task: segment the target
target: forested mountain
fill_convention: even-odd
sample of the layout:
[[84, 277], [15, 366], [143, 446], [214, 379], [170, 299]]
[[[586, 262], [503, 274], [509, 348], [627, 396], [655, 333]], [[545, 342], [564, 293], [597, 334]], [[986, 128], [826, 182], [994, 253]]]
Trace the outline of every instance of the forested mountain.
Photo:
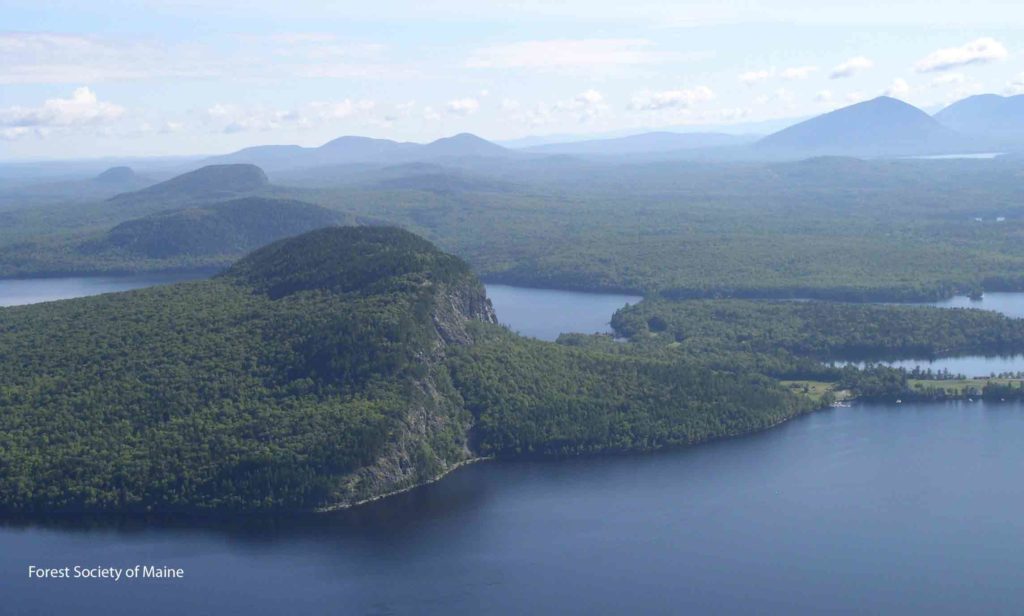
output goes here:
[[86, 242], [80, 249], [83, 253], [94, 256], [106, 253], [112, 256], [119, 254], [128, 259], [170, 259], [220, 256], [232, 258], [281, 238], [299, 234], [313, 229], [355, 221], [355, 217], [315, 205], [291, 200], [247, 197], [211, 204], [161, 212], [120, 223], [98, 240]]
[[898, 156], [928, 154], [959, 153], [983, 147], [968, 138], [941, 124], [920, 109], [894, 98], [883, 96], [833, 111], [805, 121], [763, 138], [754, 146], [757, 151], [769, 154], [810, 156], [817, 155]]
[[254, 192], [266, 187], [269, 183], [267, 176], [259, 167], [249, 164], [230, 164], [226, 165], [210, 165], [178, 176], [138, 191], [118, 195], [112, 198], [111, 202], [117, 204], [130, 204], [140, 202], [174, 202], [222, 199]]
[[140, 184], [145, 184], [146, 180], [138, 176], [131, 167], [124, 166], [110, 167], [92, 179], [95, 183], [109, 186], [122, 188], [125, 190], [132, 190], [141, 188]]
[[436, 478], [459, 463], [478, 455], [556, 454], [643, 449], [693, 442], [765, 428], [815, 405], [760, 375], [719, 372], [670, 360], [525, 340], [493, 324], [494, 314], [480, 284], [465, 263], [407, 232], [383, 227], [335, 227], [280, 241], [254, 252], [216, 279], [0, 310], [0, 509], [23, 512], [316, 509], [347, 505]]
[[[227, 266], [249, 251], [279, 239], [323, 227], [336, 225], [381, 224], [375, 219], [296, 200], [251, 196], [223, 201], [198, 201], [186, 207], [161, 210], [122, 222], [105, 231], [59, 242], [24, 243], [7, 249], [0, 247], [0, 274], [18, 275], [27, 271], [61, 275], [83, 273], [159, 272], [220, 269]], [[152, 209], [161, 202], [137, 201], [134, 206]]]
[[1003, 145], [1010, 145], [1019, 148], [1024, 147], [1024, 94], [1004, 97], [996, 94], [983, 94], [969, 97], [956, 102], [946, 107], [934, 115], [935, 119], [950, 128], [965, 134], [987, 138]]

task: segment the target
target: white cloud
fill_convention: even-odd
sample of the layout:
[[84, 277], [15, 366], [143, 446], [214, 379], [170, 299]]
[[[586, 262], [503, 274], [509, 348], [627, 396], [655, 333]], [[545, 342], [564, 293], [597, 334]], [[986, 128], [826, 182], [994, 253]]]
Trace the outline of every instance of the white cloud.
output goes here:
[[474, 98], [462, 98], [449, 101], [446, 106], [447, 112], [454, 115], [463, 116], [467, 116], [476, 113], [479, 109], [480, 105], [478, 100]]
[[849, 59], [833, 68], [829, 75], [829, 79], [837, 79], [850, 77], [858, 73], [872, 68], [874, 64], [871, 60], [863, 56], [858, 56]]
[[539, 103], [531, 107], [525, 107], [517, 100], [505, 99], [502, 103], [502, 109], [512, 121], [530, 126], [540, 126], [555, 123], [563, 123], [569, 120], [573, 120], [580, 123], [587, 123], [607, 117], [610, 113], [610, 109], [602, 93], [593, 89], [589, 89], [570, 98], [551, 103]]
[[335, 120], [344, 119], [357, 114], [372, 112], [376, 107], [376, 103], [370, 99], [354, 100], [347, 98], [340, 101], [332, 102], [322, 102], [318, 101], [309, 103], [303, 113], [298, 115], [302, 117], [311, 116], [316, 119], [325, 120]]
[[208, 57], [201, 61], [190, 47], [170, 47], [129, 40], [110, 40], [93, 37], [35, 32], [0, 33], [0, 83], [11, 84], [38, 83], [73, 83], [147, 79], [166, 77], [209, 77], [222, 72], [218, 62]]
[[439, 113], [430, 106], [428, 106], [423, 108], [422, 113], [424, 120], [432, 122], [441, 120], [441, 114]]
[[903, 78], [895, 78], [885, 92], [885, 95], [896, 98], [902, 98], [910, 93], [911, 89], [908, 83]]
[[863, 93], [859, 91], [855, 91], [847, 94], [845, 98], [848, 103], [852, 104], [862, 102], [867, 100], [867, 96]]
[[[119, 119], [124, 113], [124, 108], [115, 104], [98, 100], [97, 96], [88, 87], [80, 87], [74, 90], [70, 98], [63, 98], [46, 99], [40, 107], [26, 107], [16, 106], [0, 109], [0, 126], [11, 128], [55, 127], [71, 127], [103, 124]], [[13, 131], [17, 133], [23, 133], [26, 131]]]
[[607, 38], [603, 39], [565, 39], [525, 41], [488, 47], [474, 51], [466, 61], [465, 66], [469, 68], [532, 69], [583, 68], [606, 69], [611, 66], [649, 64], [693, 58], [693, 54], [655, 51], [652, 42], [646, 39]]
[[787, 81], [807, 79], [813, 72], [818, 70], [818, 66], [801, 66], [789, 67], [778, 71], [774, 68], [745, 72], [739, 75], [739, 80], [748, 85], [753, 85], [777, 77]]
[[826, 89], [827, 90], [822, 90], [816, 93], [815, 100], [820, 103], [830, 103], [833, 99], [833, 95], [831, 91]]
[[958, 85], [966, 82], [966, 76], [961, 73], [946, 73], [948, 74], [939, 75], [932, 79], [929, 85], [932, 87], [941, 87], [951, 85]]
[[706, 101], [714, 98], [714, 92], [706, 86], [699, 86], [691, 89], [680, 89], [660, 91], [654, 91], [646, 90], [639, 92], [632, 97], [629, 108], [633, 110], [655, 111], [666, 109], [688, 109], [696, 103]]
[[770, 69], [745, 72], [739, 75], [739, 80], [748, 85], [753, 85], [757, 83], [765, 81], [771, 78], [775, 75], [775, 68]]
[[244, 106], [233, 104], [218, 103], [206, 109], [201, 119], [203, 125], [216, 132], [230, 133], [271, 131], [287, 126], [306, 128], [313, 128], [345, 120], [358, 118], [369, 123], [377, 122], [373, 115], [378, 105], [372, 100], [347, 98], [337, 101], [315, 101], [307, 103], [296, 109], [285, 110], [254, 106]]
[[930, 54], [915, 64], [915, 71], [922, 72], [943, 71], [951, 68], [973, 64], [984, 63], [1005, 59], [1008, 55], [1006, 47], [994, 38], [983, 37], [959, 47], [940, 49]]
[[799, 66], [797, 67], [792, 67], [784, 69], [780, 74], [783, 79], [790, 80], [800, 80], [808, 78], [812, 73], [818, 70], [818, 66]]
[[1006, 88], [1007, 94], [1024, 94], [1024, 72], [1022, 72], [1008, 82]]

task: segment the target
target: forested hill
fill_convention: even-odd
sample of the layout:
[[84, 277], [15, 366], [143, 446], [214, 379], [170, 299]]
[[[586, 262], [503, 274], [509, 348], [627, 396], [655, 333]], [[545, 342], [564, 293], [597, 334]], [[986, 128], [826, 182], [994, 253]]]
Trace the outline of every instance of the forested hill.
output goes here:
[[355, 221], [356, 217], [300, 201], [254, 197], [247, 197], [216, 203], [164, 211], [120, 223], [97, 240], [86, 242], [79, 251], [94, 259], [99, 255], [105, 255], [112, 260], [120, 259], [136, 267], [159, 267], [161, 263], [149, 264], [139, 262], [146, 259], [164, 260], [166, 267], [180, 266], [189, 258], [189, 264], [206, 261], [211, 265], [218, 265], [218, 258], [233, 258], [278, 239], [322, 227]]
[[0, 510], [11, 512], [319, 509], [347, 505], [436, 478], [459, 463], [479, 455], [555, 454], [656, 448], [761, 429], [811, 408], [813, 403], [758, 375], [719, 372], [658, 358], [574, 348], [522, 339], [493, 324], [494, 315], [481, 284], [463, 262], [409, 232], [383, 227], [338, 227], [319, 230], [265, 246], [212, 280], [0, 310]]

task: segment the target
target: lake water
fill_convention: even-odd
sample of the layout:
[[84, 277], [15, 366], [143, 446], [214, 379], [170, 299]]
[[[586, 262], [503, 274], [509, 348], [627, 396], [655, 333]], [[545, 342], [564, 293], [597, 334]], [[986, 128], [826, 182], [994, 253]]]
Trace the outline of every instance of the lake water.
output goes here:
[[934, 306], [950, 308], [974, 308], [995, 311], [1014, 318], [1024, 318], [1024, 292], [986, 292], [980, 300], [972, 300], [966, 296], [956, 296], [952, 298], [928, 304]]
[[80, 277], [17, 279], [0, 279], [0, 307], [22, 305], [123, 291], [170, 283], [209, 277], [213, 272], [180, 274], [155, 274], [126, 276]]
[[[932, 360], [920, 359], [909, 359], [877, 361], [872, 363], [880, 364], [912, 371], [916, 368], [938, 372], [947, 371], [953, 374], [960, 374], [969, 377], [984, 377], [1008, 373], [1024, 372], [1024, 355], [1013, 355], [1009, 356], [967, 356], [940, 358]], [[862, 368], [866, 362], [849, 362]], [[843, 365], [848, 362], [835, 362], [835, 365]]]
[[603, 294], [568, 291], [524, 288], [489, 283], [486, 288], [500, 322], [523, 335], [546, 340], [554, 340], [562, 333], [611, 333], [610, 318], [614, 312], [625, 305], [638, 303], [642, 298], [638, 296], [619, 294]]
[[[0, 523], [0, 613], [150, 614], [213, 613], [495, 614], [550, 613], [1018, 613], [1024, 604], [1024, 484], [1019, 477], [1024, 461], [1024, 404], [950, 402], [894, 405], [862, 404], [817, 412], [756, 435], [654, 454], [544, 461], [488, 462], [462, 468], [440, 482], [347, 512], [280, 519], [237, 516], [226, 520], [107, 518]], [[489, 286], [501, 321], [527, 334], [551, 339], [561, 331], [606, 331], [610, 312], [635, 298], [537, 292]], [[182, 580], [30, 580], [28, 565], [47, 567], [156, 565], [184, 569]]]
[[[216, 525], [185, 520], [143, 523], [0, 525], [0, 595], [5, 613], [150, 614], [203, 613], [505, 614], [578, 613], [1018, 613], [1024, 602], [1024, 485], [1018, 476], [1024, 463], [1024, 408], [1019, 404], [960, 403], [864, 405], [818, 412], [757, 435], [657, 454], [538, 462], [490, 462], [463, 468], [440, 482], [351, 512], [277, 521], [242, 518]], [[185, 579], [165, 581], [29, 581], [27, 565], [61, 566], [77, 564], [93, 566], [163, 565], [184, 568]]]

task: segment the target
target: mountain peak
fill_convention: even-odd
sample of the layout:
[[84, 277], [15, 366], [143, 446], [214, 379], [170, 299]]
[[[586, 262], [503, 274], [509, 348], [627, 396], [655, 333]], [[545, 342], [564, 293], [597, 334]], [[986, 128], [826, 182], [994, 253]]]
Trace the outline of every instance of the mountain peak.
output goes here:
[[965, 98], [950, 105], [935, 114], [935, 119], [947, 127], [966, 134], [1019, 144], [1024, 138], [1024, 94], [1009, 96], [1003, 96], [995, 94], [982, 94]]
[[452, 136], [438, 139], [423, 146], [424, 150], [432, 155], [443, 156], [493, 156], [507, 153], [506, 148], [496, 144], [470, 133], [460, 133]]
[[878, 156], [907, 155], [954, 151], [964, 148], [966, 143], [957, 133], [943, 126], [923, 111], [903, 101], [887, 96], [878, 97], [838, 109], [810, 119], [763, 138], [756, 144], [759, 149], [813, 155], [857, 155]]
[[119, 200], [139, 198], [210, 198], [228, 196], [256, 191], [269, 184], [268, 178], [261, 168], [251, 164], [222, 164], [220, 165], [209, 165], [177, 176], [139, 191], [119, 195], [113, 198]]
[[123, 166], [116, 166], [108, 169], [98, 175], [94, 179], [95, 182], [106, 184], [123, 184], [133, 182], [139, 178], [131, 167]]
[[407, 231], [392, 227], [328, 227], [278, 241], [254, 252], [236, 263], [224, 275], [263, 292], [275, 298], [306, 290], [321, 290], [341, 293], [362, 292], [401, 278], [414, 278], [421, 284], [426, 281], [447, 282], [472, 277], [471, 270], [463, 261], [438, 249], [428, 241]]

